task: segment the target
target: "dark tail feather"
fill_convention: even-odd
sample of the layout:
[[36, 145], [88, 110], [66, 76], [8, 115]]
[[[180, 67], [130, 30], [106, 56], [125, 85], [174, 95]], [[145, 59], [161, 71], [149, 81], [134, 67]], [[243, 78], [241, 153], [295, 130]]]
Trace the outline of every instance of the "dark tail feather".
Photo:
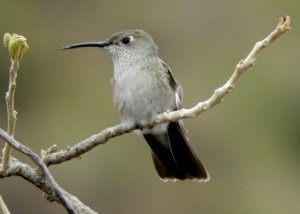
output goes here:
[[157, 140], [159, 139], [161, 140], [165, 137], [159, 137], [159, 138], [151, 134], [144, 134], [144, 137], [151, 148], [152, 150], [152, 156], [155, 167], [157, 172], [162, 179], [179, 179], [183, 180], [187, 178], [186, 177], [185, 173], [180, 170], [177, 165], [171, 152], [170, 147], [166, 147], [164, 142], [163, 143]]
[[188, 141], [184, 134], [184, 132], [181, 127], [177, 122], [171, 122], [168, 127], [168, 133], [157, 136], [150, 134], [144, 134], [144, 136], [152, 150], [152, 156], [156, 170], [160, 177], [164, 179], [178, 179], [183, 180], [188, 179], [207, 180], [209, 176], [206, 170], [196, 155], [192, 150], [188, 144]]
[[190, 179], [205, 180], [209, 179], [209, 176], [207, 171], [189, 144], [183, 129], [178, 122], [171, 122], [168, 127], [168, 135], [169, 137], [171, 150], [174, 157], [179, 168], [186, 173], [187, 178]]

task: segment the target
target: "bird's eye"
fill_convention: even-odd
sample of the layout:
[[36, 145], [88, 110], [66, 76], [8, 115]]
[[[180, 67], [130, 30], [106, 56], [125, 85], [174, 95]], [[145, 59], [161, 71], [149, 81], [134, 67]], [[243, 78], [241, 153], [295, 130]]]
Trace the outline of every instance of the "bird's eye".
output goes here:
[[129, 44], [131, 42], [131, 38], [129, 37], [125, 37], [120, 41], [124, 44]]

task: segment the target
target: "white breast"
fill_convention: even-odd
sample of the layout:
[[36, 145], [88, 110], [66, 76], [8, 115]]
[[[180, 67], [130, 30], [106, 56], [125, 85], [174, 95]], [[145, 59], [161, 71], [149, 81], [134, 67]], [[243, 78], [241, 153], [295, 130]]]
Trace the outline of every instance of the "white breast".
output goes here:
[[122, 122], [134, 123], [138, 123], [142, 124], [150, 119], [155, 115], [171, 109], [175, 106], [175, 94], [170, 87], [166, 76], [164, 72], [158, 72], [161, 67], [157, 63], [160, 61], [151, 61], [148, 63], [137, 63], [133, 65], [114, 66], [114, 102], [116, 109], [120, 115]]

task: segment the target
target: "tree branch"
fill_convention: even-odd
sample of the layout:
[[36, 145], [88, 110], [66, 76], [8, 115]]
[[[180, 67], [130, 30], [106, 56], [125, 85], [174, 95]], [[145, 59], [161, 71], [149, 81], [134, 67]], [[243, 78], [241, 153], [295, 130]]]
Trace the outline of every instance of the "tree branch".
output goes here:
[[[205, 101], [197, 103], [194, 107], [187, 109], [181, 109], [176, 111], [163, 113], [158, 115], [144, 125], [143, 128], [150, 128], [157, 124], [188, 118], [193, 118], [222, 102], [223, 98], [228, 94], [232, 92], [241, 75], [247, 70], [253, 66], [257, 56], [262, 50], [280, 36], [290, 30], [290, 16], [281, 16], [279, 22], [275, 30], [270, 33], [266, 38], [261, 41], [257, 42], [246, 58], [237, 64], [232, 75], [224, 85], [215, 90], [212, 96]], [[54, 164], [58, 164], [79, 156], [85, 153], [98, 145], [106, 143], [110, 139], [137, 129], [135, 126], [125, 126], [122, 124], [105, 129], [99, 133], [92, 136], [65, 150], [57, 151], [52, 151], [44, 155], [43, 160], [47, 166]]]
[[[97, 213], [92, 210], [81, 202], [74, 196], [70, 194], [61, 188], [54, 179], [52, 175], [45, 164], [37, 154], [33, 152], [30, 148], [22, 144], [17, 141], [7, 133], [0, 128], [0, 137], [6, 141], [10, 146], [29, 157], [39, 168], [41, 172], [42, 172], [43, 176], [40, 175], [41, 173], [35, 172], [31, 169], [28, 165], [21, 163], [14, 158], [15, 165], [8, 170], [7, 174], [11, 175], [16, 174], [20, 175], [43, 190], [52, 197], [58, 199], [57, 201], [61, 203], [68, 211], [70, 213]], [[45, 185], [46, 181], [49, 184]], [[47, 187], [47, 190], [44, 188]]]

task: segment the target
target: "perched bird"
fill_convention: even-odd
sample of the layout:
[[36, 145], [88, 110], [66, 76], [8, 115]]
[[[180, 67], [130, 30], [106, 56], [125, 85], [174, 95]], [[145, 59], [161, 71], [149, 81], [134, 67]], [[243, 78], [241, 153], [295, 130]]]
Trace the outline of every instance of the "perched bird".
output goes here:
[[[149, 34], [142, 30], [134, 29], [115, 33], [107, 41], [88, 42], [75, 44], [64, 47], [63, 50], [84, 47], [97, 47], [105, 49], [110, 55], [112, 59], [114, 68], [113, 80], [114, 98], [114, 104], [123, 124], [141, 126], [158, 114], [168, 111], [177, 110], [182, 108], [182, 89], [180, 84], [174, 77], [170, 68], [164, 61], [159, 58], [158, 52], [158, 48]], [[190, 146], [182, 121], [155, 125], [152, 129], [146, 128], [142, 129], [141, 132], [146, 140], [152, 151], [152, 156], [155, 167], [158, 174], [163, 180], [182, 180], [189, 179], [201, 181], [205, 181], [209, 180], [209, 174]]]

